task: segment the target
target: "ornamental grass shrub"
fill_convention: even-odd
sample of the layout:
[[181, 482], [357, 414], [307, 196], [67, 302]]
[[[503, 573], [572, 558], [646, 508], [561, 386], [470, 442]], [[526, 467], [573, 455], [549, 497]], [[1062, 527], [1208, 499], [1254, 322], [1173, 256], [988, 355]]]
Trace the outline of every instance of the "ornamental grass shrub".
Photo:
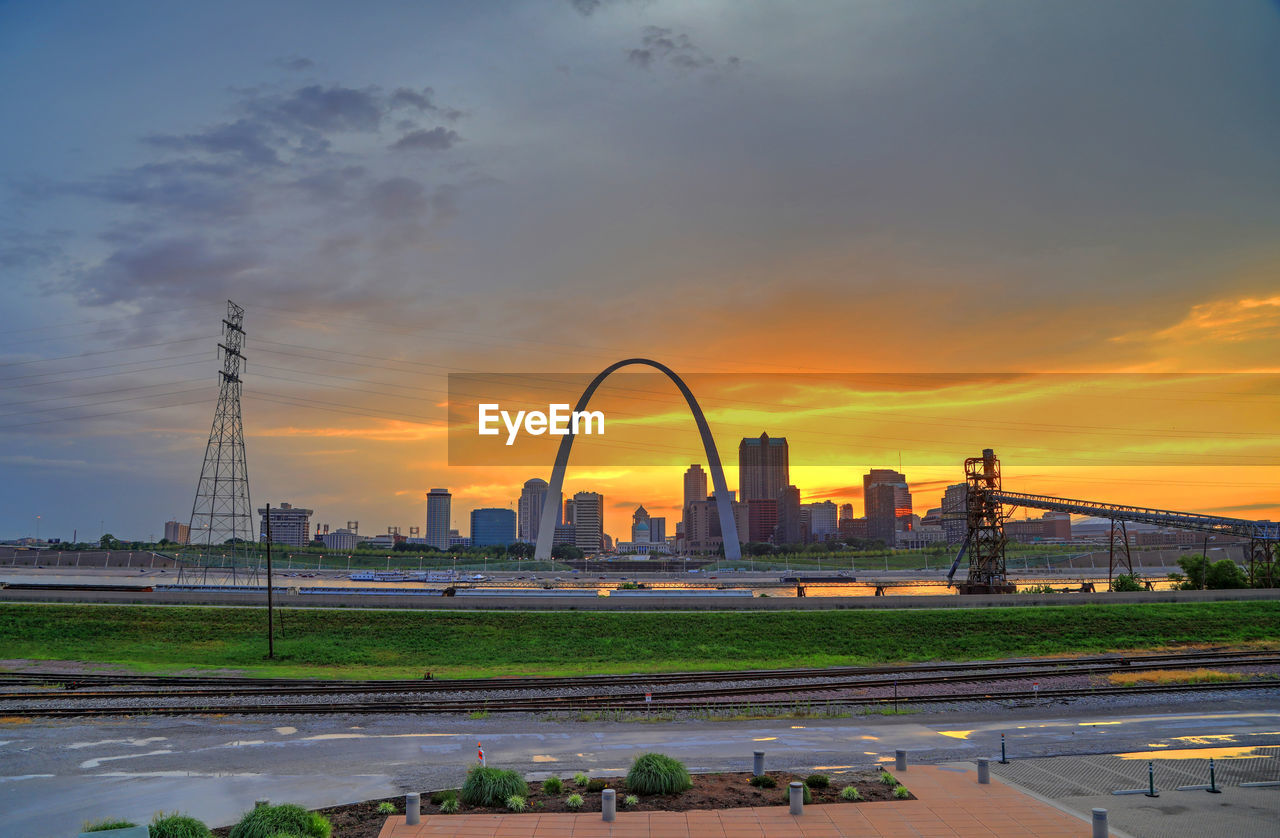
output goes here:
[[639, 756], [634, 760], [626, 777], [626, 786], [628, 790], [641, 794], [675, 794], [692, 788], [692, 780], [686, 768], [681, 762], [665, 755], [656, 753], [647, 753]]
[[293, 836], [297, 838], [330, 838], [332, 830], [331, 822], [323, 816], [295, 804], [280, 804], [256, 807], [245, 814], [229, 833], [229, 838], [273, 838], [280, 835]]
[[525, 797], [528, 793], [528, 785], [516, 771], [476, 765], [469, 770], [460, 792], [461, 801], [470, 806], [503, 806], [508, 798], [515, 796]]
[[212, 838], [212, 833], [208, 826], [201, 821], [193, 817], [179, 813], [165, 814], [161, 812], [156, 814], [149, 828], [150, 838]]

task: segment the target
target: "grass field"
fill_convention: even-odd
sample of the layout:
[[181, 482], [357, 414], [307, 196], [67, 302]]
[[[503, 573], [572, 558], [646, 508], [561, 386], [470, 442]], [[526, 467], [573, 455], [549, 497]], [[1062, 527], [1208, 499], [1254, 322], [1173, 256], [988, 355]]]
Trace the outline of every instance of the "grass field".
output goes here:
[[311, 609], [277, 610], [276, 660], [266, 660], [265, 609], [0, 604], [0, 658], [79, 660], [123, 665], [139, 671], [170, 671], [193, 668], [231, 668], [261, 675], [364, 678], [419, 678], [428, 670], [437, 677], [791, 667], [939, 660], [963, 660], [1216, 644], [1273, 644], [1280, 640], [1280, 605], [1271, 601], [934, 610], [674, 613], [348, 611]]

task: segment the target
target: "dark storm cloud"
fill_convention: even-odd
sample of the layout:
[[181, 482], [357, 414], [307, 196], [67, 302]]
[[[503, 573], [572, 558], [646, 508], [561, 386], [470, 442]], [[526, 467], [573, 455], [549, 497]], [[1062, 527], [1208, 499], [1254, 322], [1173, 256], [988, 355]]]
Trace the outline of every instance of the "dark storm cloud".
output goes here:
[[428, 205], [425, 188], [417, 181], [404, 177], [395, 177], [377, 183], [369, 191], [369, 203], [375, 215], [380, 219], [390, 221], [416, 217], [426, 212]]
[[[682, 70], [696, 70], [712, 67], [717, 64], [716, 60], [695, 45], [687, 34], [678, 33], [669, 28], [654, 26], [649, 26], [643, 30], [641, 46], [627, 51], [627, 57], [630, 62], [645, 69], [650, 69], [656, 64], [665, 63]], [[727, 66], [736, 66], [739, 62], [738, 58], [731, 56], [723, 63]]]
[[423, 129], [406, 134], [389, 147], [396, 150], [431, 150], [436, 151], [449, 149], [459, 140], [459, 136], [455, 131], [437, 127], [429, 130]]
[[159, 295], [185, 298], [194, 288], [207, 295], [224, 296], [247, 273], [259, 265], [261, 259], [253, 253], [219, 250], [199, 234], [151, 241], [142, 241], [119, 248], [98, 265], [82, 274], [69, 290], [85, 303], [102, 305]]

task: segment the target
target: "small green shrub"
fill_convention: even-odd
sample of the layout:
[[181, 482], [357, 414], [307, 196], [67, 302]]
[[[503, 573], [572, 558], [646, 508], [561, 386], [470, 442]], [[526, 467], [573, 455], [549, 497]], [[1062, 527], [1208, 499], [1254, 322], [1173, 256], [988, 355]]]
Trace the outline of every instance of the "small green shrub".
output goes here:
[[1145, 585], [1141, 576], [1137, 574], [1119, 574], [1112, 580], [1111, 591], [1116, 592], [1139, 592], [1145, 590]]
[[377, 813], [381, 815], [392, 815], [397, 813], [397, 808], [395, 804], [389, 801], [382, 801], [377, 808]]
[[167, 815], [162, 812], [155, 815], [149, 827], [150, 838], [211, 838], [212, 834], [209, 828], [201, 821], [195, 818], [175, 812]]
[[544, 780], [542, 786], [542, 791], [547, 794], [558, 794], [562, 792], [563, 788], [563, 781], [558, 777], [553, 776]]
[[584, 772], [575, 772], [573, 779], [575, 784], [579, 787], [585, 787], [590, 782], [590, 778], [588, 774]]
[[566, 799], [565, 804], [567, 808], [575, 811], [581, 809], [584, 804], [584, 799], [579, 793], [573, 793]]
[[598, 779], [592, 779], [586, 784], [585, 791], [589, 793], [599, 793], [609, 786], [605, 780], [596, 778]]
[[634, 760], [626, 777], [626, 785], [628, 789], [640, 794], [672, 794], [685, 791], [692, 788], [692, 780], [685, 766], [677, 760], [665, 755], [656, 753], [647, 753], [639, 756]]
[[96, 832], [127, 828], [136, 826], [137, 825], [127, 820], [116, 818], [109, 818], [94, 822], [85, 822], [82, 828], [81, 832]]
[[768, 775], [758, 775], [752, 777], [749, 781], [750, 784], [758, 788], [775, 788], [777, 784], [776, 780], [772, 777]]
[[449, 799], [457, 799], [459, 793], [455, 790], [443, 790], [435, 792], [431, 795], [430, 800], [431, 804], [439, 806]]
[[624, 796], [622, 802], [624, 808], [631, 808], [636, 806], [640, 803], [638, 796], [631, 794]]
[[858, 801], [863, 799], [858, 787], [852, 786], [847, 786], [841, 790], [840, 795], [841, 799], [848, 801]]
[[[812, 801], [812, 793], [809, 786], [801, 785], [802, 795], [803, 804], [810, 804]], [[781, 803], [785, 805], [790, 804], [790, 786], [782, 788]]]
[[891, 786], [897, 785], [896, 778], [891, 773], [881, 770], [879, 777], [879, 782], [884, 785]]
[[527, 807], [526, 800], [523, 796], [517, 795], [512, 795], [506, 799], [505, 803], [506, 807], [509, 811], [519, 813], [525, 811]]
[[514, 795], [522, 797], [528, 795], [528, 785], [516, 771], [476, 765], [469, 770], [459, 795], [462, 802], [472, 806], [503, 806], [508, 798]]
[[804, 781], [807, 787], [813, 789], [819, 789], [828, 788], [830, 784], [830, 780], [827, 775], [819, 774], [811, 774]]
[[281, 833], [299, 838], [330, 838], [332, 827], [327, 818], [295, 804], [281, 804], [256, 807], [245, 814], [229, 833], [229, 838], [268, 838]]
[[910, 793], [906, 787], [902, 785], [896, 785], [893, 791], [893, 797], [896, 799], [907, 799], [910, 797]]
[[456, 797], [445, 798], [439, 805], [441, 813], [446, 814], [453, 814], [458, 812], [460, 808], [460, 800]]

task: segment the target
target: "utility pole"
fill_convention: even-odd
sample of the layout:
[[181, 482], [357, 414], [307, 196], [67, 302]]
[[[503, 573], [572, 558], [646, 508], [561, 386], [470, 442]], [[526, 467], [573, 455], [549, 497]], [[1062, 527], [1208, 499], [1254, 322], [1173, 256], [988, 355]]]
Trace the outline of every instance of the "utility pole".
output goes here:
[[266, 517], [266, 530], [267, 540], [266, 551], [267, 573], [268, 637], [269, 659], [274, 659], [273, 630], [273, 588], [271, 547], [272, 541], [270, 512], [271, 508], [269, 502], [265, 505]]

